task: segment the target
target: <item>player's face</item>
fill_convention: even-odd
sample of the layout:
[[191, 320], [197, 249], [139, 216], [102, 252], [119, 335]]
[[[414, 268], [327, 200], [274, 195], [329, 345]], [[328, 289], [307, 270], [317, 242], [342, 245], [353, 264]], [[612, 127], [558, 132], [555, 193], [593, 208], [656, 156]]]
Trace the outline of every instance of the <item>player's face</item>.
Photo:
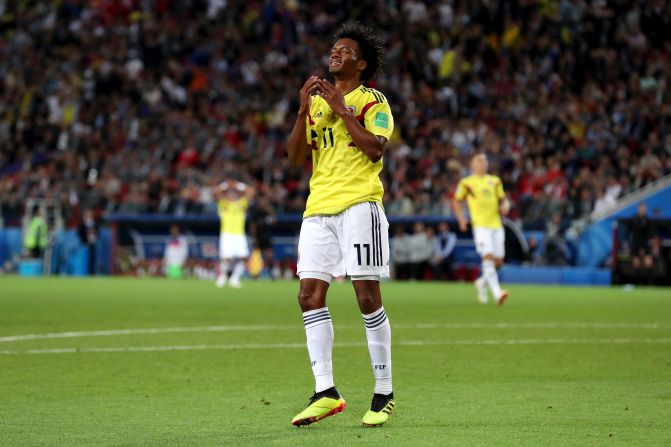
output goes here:
[[329, 72], [335, 76], [342, 75], [353, 74], [362, 69], [361, 67], [363, 63], [360, 58], [361, 57], [359, 45], [356, 41], [348, 38], [344, 38], [337, 41], [330, 50], [329, 65]]
[[471, 163], [471, 168], [473, 173], [477, 175], [483, 175], [487, 172], [488, 168], [488, 162], [487, 158], [483, 153], [474, 157]]

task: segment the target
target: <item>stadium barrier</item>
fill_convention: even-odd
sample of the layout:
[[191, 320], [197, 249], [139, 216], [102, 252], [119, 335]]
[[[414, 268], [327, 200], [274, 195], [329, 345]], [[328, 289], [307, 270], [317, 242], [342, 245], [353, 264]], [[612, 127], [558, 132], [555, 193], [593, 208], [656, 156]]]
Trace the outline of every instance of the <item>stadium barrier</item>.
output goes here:
[[[112, 214], [107, 217], [110, 224], [112, 244], [112, 258], [122, 251], [125, 257], [129, 249], [137, 256], [146, 259], [158, 259], [162, 257], [170, 226], [174, 224], [179, 224], [189, 244], [189, 257], [213, 261], [218, 258], [219, 219], [217, 215], [186, 215], [180, 216], [148, 214]], [[395, 227], [400, 226], [410, 230], [417, 221], [433, 227], [446, 221], [458, 237], [453, 263], [455, 267], [476, 267], [480, 265], [480, 259], [473, 244], [471, 232], [461, 233], [457, 230], [457, 222], [452, 218], [441, 216], [389, 216], [392, 236]], [[298, 236], [302, 219], [301, 214], [278, 214], [273, 229], [273, 257], [277, 260], [295, 259]], [[513, 221], [505, 220], [507, 257], [514, 262], [521, 262], [525, 259], [528, 248], [525, 236], [519, 227]]]
[[[96, 249], [96, 273], [101, 274], [121, 273], [116, 265], [120, 249], [129, 249], [136, 257], [157, 260], [162, 259], [170, 225], [177, 223], [182, 227], [189, 243], [190, 257], [216, 262], [218, 254], [218, 239], [219, 221], [217, 215], [186, 215], [182, 216], [146, 214], [116, 214], [108, 216], [109, 228], [101, 228]], [[590, 267], [533, 267], [522, 265], [528, 250], [526, 240], [530, 235], [542, 243], [543, 233], [536, 231], [522, 233], [508, 221], [506, 225], [507, 264], [501, 272], [502, 281], [512, 283], [561, 284], [611, 284], [611, 274], [609, 270]], [[80, 243], [75, 229], [58, 232], [53, 238], [53, 253], [50, 264], [43, 270], [48, 273], [80, 276], [88, 274], [88, 259], [90, 255], [88, 248]], [[297, 237], [302, 216], [293, 214], [282, 214], [277, 216], [272, 238], [274, 257], [279, 260], [291, 258], [295, 260]], [[21, 271], [28, 275], [30, 269], [20, 269], [22, 246], [21, 230], [16, 228], [0, 229], [0, 265], [6, 271]], [[456, 231], [458, 238], [453, 265], [455, 269], [477, 270], [481, 261], [474, 249], [470, 232], [462, 233]], [[457, 223], [452, 219], [439, 216], [404, 216], [388, 218], [391, 226], [402, 226], [409, 229], [418, 221], [431, 226], [447, 221], [454, 232]], [[648, 206], [660, 206], [659, 197]], [[631, 207], [616, 214], [632, 212]], [[605, 243], [605, 237], [593, 242]]]
[[[23, 242], [21, 229], [17, 228], [0, 229], [0, 273], [17, 271], [21, 276], [36, 276], [44, 273], [74, 276], [84, 276], [92, 273], [105, 275], [111, 273], [110, 260], [111, 233], [109, 229], [103, 228], [99, 231], [98, 238], [95, 249], [96, 260], [95, 264], [95, 272], [89, 272], [89, 258], [91, 254], [89, 248], [81, 243], [76, 230], [63, 230], [52, 233], [48, 250], [50, 255], [45, 256], [44, 260], [23, 259]], [[35, 267], [38, 263], [40, 268]]]
[[539, 284], [572, 285], [610, 285], [612, 273], [610, 269], [602, 268], [580, 267], [548, 267], [504, 265], [499, 272], [501, 283]]
[[602, 265], [613, 252], [613, 233], [616, 220], [634, 216], [639, 203], [645, 203], [651, 217], [658, 218], [671, 219], [671, 174], [619, 200], [616, 207], [603, 215], [597, 216], [584, 231], [580, 234], [578, 242], [578, 254], [577, 265], [584, 267], [596, 267]]

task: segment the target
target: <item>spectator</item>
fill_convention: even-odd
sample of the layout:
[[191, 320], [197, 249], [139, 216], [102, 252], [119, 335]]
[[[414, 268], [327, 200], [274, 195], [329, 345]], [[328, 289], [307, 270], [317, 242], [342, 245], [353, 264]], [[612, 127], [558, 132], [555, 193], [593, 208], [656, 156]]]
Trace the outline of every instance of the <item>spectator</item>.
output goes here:
[[10, 227], [17, 227], [21, 226], [21, 217], [23, 214], [23, 208], [18, 198], [17, 191], [10, 189], [6, 196], [4, 192], [0, 195], [0, 222], [3, 226]]
[[642, 201], [638, 206], [636, 215], [629, 224], [629, 244], [631, 249], [632, 259], [632, 266], [635, 278], [644, 278], [648, 276], [646, 273], [652, 268], [653, 260], [650, 251], [649, 240], [650, 242], [652, 230], [650, 222], [647, 216], [647, 205]]
[[456, 248], [457, 237], [455, 233], [449, 230], [449, 226], [447, 222], [441, 222], [438, 227], [438, 232], [435, 238], [434, 254], [431, 263], [433, 267], [433, 279], [443, 280], [446, 279], [453, 279], [452, 270], [452, 262], [455, 246]]
[[[272, 271], [273, 262], [272, 229], [276, 222], [276, 216], [271, 203], [266, 195], [260, 195], [253, 205], [250, 211], [250, 234], [254, 240], [254, 246], [261, 251], [264, 265]], [[273, 279], [278, 279], [274, 275]]]
[[423, 279], [425, 274], [428, 270], [429, 264], [434, 252], [435, 240], [432, 229], [426, 229], [425, 225], [419, 221], [414, 224], [414, 233], [408, 239], [409, 261], [409, 278], [414, 280]]
[[25, 231], [24, 238], [24, 247], [28, 257], [37, 259], [41, 259], [47, 246], [48, 234], [47, 224], [42, 213], [38, 207], [33, 208], [28, 226]]
[[[567, 264], [569, 253], [568, 247], [564, 239], [563, 231], [561, 223], [561, 216], [558, 214], [554, 214], [546, 226], [546, 231], [543, 238], [543, 242], [539, 250], [537, 262], [542, 265], [558, 266], [562, 266]], [[530, 245], [530, 251], [532, 249]]]
[[93, 209], [86, 209], [83, 216], [78, 231], [80, 241], [88, 250], [88, 274], [97, 274], [97, 254], [96, 247], [98, 239], [99, 229], [99, 223], [95, 217]]
[[660, 235], [655, 235], [651, 240], [648, 263], [647, 267], [644, 266], [643, 276], [647, 281], [648, 284], [655, 285], [664, 285], [666, 279], [668, 282], [669, 255], [665, 255]]
[[[448, 199], [472, 152], [486, 147], [524, 225], [540, 225], [556, 212], [564, 217], [581, 217], [591, 212], [592, 193], [609, 177], [617, 179], [624, 195], [671, 172], [669, 89], [671, 74], [670, 2], [560, 2], [554, 8], [543, 2], [403, 2], [401, 7], [378, 8], [378, 2], [326, 2], [325, 11], [303, 0], [263, 3], [263, 14], [246, 2], [125, 1], [120, 8], [106, 2], [46, 2], [4, 2], [0, 18], [4, 32], [0, 50], [0, 193], [4, 225], [18, 225], [15, 197], [66, 198], [64, 212], [76, 214], [79, 205], [100, 212], [212, 213], [207, 197], [210, 184], [235, 176], [251, 185], [266, 188], [276, 213], [301, 210], [309, 188], [302, 170], [289, 167], [282, 149], [291, 121], [284, 118], [298, 106], [286, 94], [304, 83], [305, 66], [319, 67], [319, 60], [306, 60], [304, 54], [324, 54], [321, 40], [346, 18], [358, 19], [385, 31], [390, 50], [389, 64], [377, 83], [389, 96], [398, 130], [391, 139], [381, 176], [386, 186], [385, 206], [391, 216], [419, 213], [449, 214]], [[607, 196], [615, 194], [609, 180]]]
[[392, 260], [392, 265], [394, 272], [394, 278], [399, 279], [408, 279], [410, 274], [410, 252], [409, 237], [402, 226], [398, 225], [395, 229], [394, 237], [390, 242], [391, 246]]
[[181, 278], [183, 275], [183, 268], [188, 258], [188, 243], [185, 237], [180, 232], [179, 225], [171, 225], [170, 230], [170, 235], [166, 243], [164, 255], [164, 268], [166, 276], [170, 278]]
[[597, 196], [594, 204], [594, 208], [591, 215], [592, 219], [595, 219], [604, 215], [610, 211], [616, 204], [616, 202], [612, 195], [608, 195], [603, 187], [599, 187], [597, 190]]

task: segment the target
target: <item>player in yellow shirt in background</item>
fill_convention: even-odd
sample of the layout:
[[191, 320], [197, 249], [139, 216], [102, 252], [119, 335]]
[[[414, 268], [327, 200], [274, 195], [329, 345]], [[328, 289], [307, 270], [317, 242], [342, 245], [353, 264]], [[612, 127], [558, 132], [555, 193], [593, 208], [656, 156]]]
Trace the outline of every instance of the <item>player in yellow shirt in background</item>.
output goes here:
[[500, 215], [507, 215], [510, 209], [510, 203], [505, 194], [500, 177], [488, 174], [488, 161], [485, 153], [476, 153], [471, 160], [471, 175], [462, 179], [458, 184], [453, 202], [453, 206], [461, 231], [467, 231], [468, 223], [462, 208], [462, 202], [466, 200], [469, 211], [476, 250], [482, 259], [482, 274], [475, 282], [479, 301], [483, 304], [488, 302], [487, 287], [491, 292], [497, 304], [502, 305], [508, 297], [508, 291], [501, 289], [499, 282], [497, 271], [503, 264], [505, 253], [505, 235]]
[[348, 274], [351, 278], [365, 326], [375, 383], [374, 393], [370, 408], [363, 417], [363, 426], [378, 426], [385, 423], [394, 409], [391, 375], [391, 330], [382, 302], [379, 280], [389, 275], [389, 255], [388, 224], [382, 205], [383, 187], [379, 177], [385, 146], [393, 132], [394, 124], [389, 104], [383, 94], [362, 84], [376, 75], [383, 65], [385, 52], [383, 41], [369, 29], [358, 23], [343, 25], [335, 36], [328, 61], [330, 74], [335, 78], [335, 84], [312, 75], [300, 90], [300, 108], [287, 145], [289, 159], [295, 166], [302, 166], [308, 156], [312, 156], [313, 172], [298, 244], [298, 273], [300, 280], [299, 303], [302, 310], [309, 355], [315, 379], [315, 392], [307, 408], [293, 418], [292, 423], [297, 426], [309, 424], [345, 410], [345, 402], [335, 388], [332, 365], [333, 325], [326, 303], [326, 293], [333, 278]]
[[[227, 282], [234, 288], [239, 288], [241, 284], [240, 279], [244, 273], [246, 261], [249, 256], [249, 248], [245, 230], [246, 215], [249, 203], [254, 194], [254, 189], [241, 182], [222, 182], [217, 193], [218, 200], [218, 212], [221, 224], [219, 251], [220, 255], [220, 271], [216, 281], [216, 286], [220, 288], [225, 286]], [[228, 271], [233, 265], [233, 271], [228, 282]]]

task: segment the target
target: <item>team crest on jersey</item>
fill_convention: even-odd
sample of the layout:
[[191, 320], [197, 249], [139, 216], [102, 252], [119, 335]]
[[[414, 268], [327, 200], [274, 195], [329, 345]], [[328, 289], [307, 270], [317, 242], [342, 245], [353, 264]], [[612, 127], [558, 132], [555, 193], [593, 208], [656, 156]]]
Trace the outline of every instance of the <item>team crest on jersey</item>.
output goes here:
[[350, 112], [352, 114], [356, 114], [356, 112], [357, 110], [355, 105], [348, 105], [346, 108], [348, 112]]

